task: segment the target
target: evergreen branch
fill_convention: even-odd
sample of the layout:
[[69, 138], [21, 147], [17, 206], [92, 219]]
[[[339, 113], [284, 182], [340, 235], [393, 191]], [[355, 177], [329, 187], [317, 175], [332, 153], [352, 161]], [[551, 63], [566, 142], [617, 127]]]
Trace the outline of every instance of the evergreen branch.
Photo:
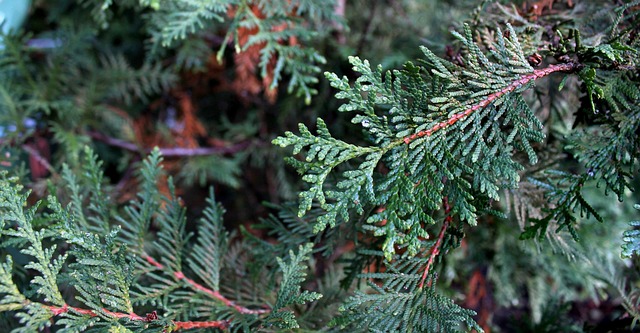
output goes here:
[[[191, 149], [184, 147], [152, 149], [99, 133], [89, 136], [125, 152], [124, 158], [152, 153], [143, 163], [137, 196], [125, 207], [115, 206], [104, 189], [109, 185], [94, 154], [78, 161], [78, 153], [89, 139], [82, 127], [97, 128], [102, 124], [90, 124], [93, 109], [101, 113], [116, 96], [135, 110], [144, 99], [169, 87], [178, 78], [170, 68], [211, 67], [217, 73], [206, 82], [227, 87], [225, 64], [213, 65], [216, 48], [219, 60], [229, 59], [226, 47], [251, 54], [246, 72], [262, 79], [250, 84], [269, 93], [289, 75], [289, 88], [310, 99], [323, 56], [306, 45], [345, 12], [327, 0], [172, 0], [97, 0], [69, 0], [84, 4], [104, 28], [114, 18], [142, 13], [155, 47], [183, 44], [164, 61], [144, 62], [137, 70], [128, 63], [143, 51], [128, 47], [137, 36], [125, 36], [119, 46], [109, 44], [112, 32], [73, 35], [89, 37], [100, 50], [55, 39], [55, 49], [39, 49], [29, 54], [8, 35], [0, 60], [0, 107], [6, 111], [7, 154], [14, 162], [32, 127], [20, 122], [28, 117], [47, 127], [73, 162], [60, 173], [67, 190], [52, 183], [47, 208], [30, 204], [20, 186], [0, 173], [0, 252], [7, 260], [0, 263], [0, 312], [0, 328], [13, 315], [14, 333], [41, 331], [126, 333], [188, 330], [250, 331], [300, 327], [304, 330], [338, 330], [323, 326], [326, 316], [346, 330], [436, 332], [479, 331], [493, 324], [485, 321], [486, 306], [473, 319], [488, 277], [512, 304], [527, 299], [537, 329], [549, 323], [538, 315], [549, 289], [568, 302], [584, 296], [584, 290], [598, 291], [604, 281], [621, 293], [623, 309], [640, 321], [640, 297], [629, 269], [607, 254], [608, 263], [593, 261], [588, 271], [563, 266], [542, 251], [522, 252], [512, 234], [524, 228], [520, 238], [550, 236], [563, 228], [604, 250], [616, 226], [576, 225], [581, 217], [611, 220], [586, 184], [605, 185], [603, 194], [613, 191], [621, 202], [634, 190], [640, 157], [639, 0], [633, 0], [611, 12], [613, 5], [588, 5], [566, 12], [556, 7], [548, 18], [540, 13], [554, 1], [540, 2], [534, 13], [504, 9], [500, 17], [479, 18], [454, 35], [457, 41], [444, 58], [423, 47], [424, 58], [393, 72], [352, 57], [353, 80], [326, 74], [342, 103], [339, 112], [353, 112], [349, 120], [364, 134], [353, 143], [334, 138], [320, 118], [314, 135], [303, 125], [298, 136], [288, 132], [273, 143], [292, 147], [297, 160], [290, 160], [309, 187], [299, 193], [298, 209], [265, 222], [273, 232], [235, 238], [224, 228], [222, 208], [211, 195], [202, 218], [192, 229], [184, 203], [177, 197], [170, 177], [165, 197], [161, 157], [212, 156], [192, 159], [179, 175], [232, 178], [236, 161], [215, 164], [219, 154], [233, 154], [263, 143], [251, 140]], [[437, 268], [448, 250], [460, 244], [466, 224], [476, 227], [467, 252], [452, 259], [450, 272], [469, 266], [454, 261], [489, 259], [480, 265], [498, 274], [455, 275], [454, 292], [436, 290]], [[518, 217], [533, 224], [482, 223], [505, 190], [518, 195]], [[640, 221], [632, 221], [622, 236], [622, 255], [636, 259], [640, 251]], [[569, 82], [563, 94], [548, 93], [554, 115], [546, 119], [546, 97], [529, 104], [533, 95], [555, 85], [548, 77], [555, 73], [564, 76], [560, 88]], [[366, 281], [346, 298], [323, 283], [344, 272], [346, 283]], [[450, 296], [466, 284], [470, 287], [463, 310]], [[375, 3], [363, 37], [373, 32], [382, 5]], [[53, 172], [54, 165], [27, 146], [21, 150]], [[354, 251], [346, 269], [333, 261], [339, 254]], [[572, 103], [577, 94], [584, 96], [573, 127]], [[561, 63], [536, 70], [543, 58], [536, 51]], [[114, 27], [139, 31], [140, 25], [114, 21]], [[520, 283], [513, 273], [524, 275], [528, 290], [518, 294]], [[569, 255], [591, 261], [581, 246]], [[572, 173], [547, 171], [558, 162]], [[323, 295], [304, 289], [305, 284], [324, 294], [322, 302], [308, 305]], [[65, 5], [50, 5], [44, 11], [67, 11]], [[492, 27], [495, 21], [509, 22], [505, 31]], [[545, 175], [524, 185], [521, 176]], [[562, 234], [554, 242], [572, 248]], [[389, 0], [399, 14], [405, 4]], [[0, 164], [14, 170], [20, 167], [8, 160]], [[595, 6], [605, 14], [588, 17]], [[55, 196], [71, 201], [64, 209]], [[548, 164], [534, 169], [538, 156]], [[546, 88], [533, 91], [538, 78]], [[485, 0], [475, 13], [480, 13], [491, 0]], [[539, 185], [539, 191], [526, 189], [529, 184]], [[580, 30], [589, 33], [581, 43]], [[315, 275], [306, 276], [314, 263]], [[188, 86], [199, 82], [186, 77]], [[585, 283], [595, 277], [599, 285]], [[571, 26], [568, 39], [561, 36]]]
[[140, 171], [139, 179], [142, 188], [137, 195], [138, 201], [133, 201], [124, 209], [129, 219], [117, 216], [117, 220], [122, 224], [122, 239], [124, 243], [129, 245], [131, 250], [140, 253], [144, 253], [145, 236], [153, 219], [156, 215], [160, 205], [160, 194], [157, 186], [157, 182], [163, 170], [160, 164], [162, 161], [162, 156], [157, 147], [152, 150], [150, 154], [143, 162]]
[[155, 251], [171, 272], [182, 271], [183, 254], [192, 235], [185, 232], [186, 224], [186, 210], [182, 205], [179, 198], [175, 195], [175, 187], [172, 177], [167, 180], [169, 195], [162, 198], [164, 208], [158, 214], [156, 222], [160, 229], [157, 234], [157, 239], [153, 246]]
[[[294, 144], [294, 155], [306, 146], [310, 150], [305, 162], [290, 159], [286, 160], [302, 173], [306, 173], [302, 179], [312, 185], [310, 189], [299, 193], [300, 202], [298, 214], [299, 218], [311, 209], [313, 201], [316, 200], [320, 203], [322, 208], [327, 210], [328, 214], [319, 217], [313, 229], [317, 232], [324, 230], [327, 225], [334, 227], [340, 219], [348, 220], [348, 209], [355, 207], [360, 213], [362, 209], [362, 203], [360, 199], [360, 192], [364, 190], [362, 197], [368, 201], [375, 196], [373, 192], [373, 180], [370, 175], [373, 171], [382, 155], [381, 149], [374, 147], [362, 147], [350, 144], [332, 137], [324, 121], [318, 117], [317, 122], [318, 136], [313, 135], [304, 124], [299, 124], [300, 136], [296, 135], [291, 132], [286, 132], [284, 137], [275, 138], [272, 142], [283, 147]], [[366, 154], [365, 162], [360, 163], [359, 170], [347, 171], [343, 173], [345, 179], [337, 184], [338, 190], [325, 192], [323, 186], [328, 176], [338, 165]], [[337, 199], [335, 203], [328, 203], [326, 198]]]
[[[188, 278], [182, 271], [177, 271], [172, 274], [178, 280], [184, 281], [188, 285], [194, 290], [199, 291], [213, 298], [222, 302], [226, 306], [234, 309], [243, 314], [262, 314], [267, 313], [271, 310], [263, 309], [256, 310], [247, 308], [239, 305], [222, 295], [219, 291], [210, 289], [198, 283], [192, 279]], [[150, 256], [145, 254], [142, 258], [150, 264], [159, 270], [164, 270], [165, 266], [161, 264], [156, 260]]]
[[[403, 71], [383, 72], [382, 67], [372, 68], [368, 61], [350, 57], [353, 70], [361, 74], [351, 86], [349, 80], [330, 73], [326, 75], [333, 87], [339, 90], [335, 97], [349, 100], [338, 109], [343, 112], [357, 112], [350, 122], [360, 124], [373, 146], [358, 146], [333, 138], [321, 118], [317, 123], [317, 135], [313, 135], [304, 125], [299, 126], [300, 136], [289, 132], [271, 142], [282, 147], [293, 146], [293, 154], [298, 154], [304, 147], [308, 151], [303, 161], [289, 159], [311, 188], [300, 193], [299, 217], [305, 214], [316, 200], [327, 213], [318, 218], [313, 231], [317, 232], [349, 220], [352, 208], [359, 215], [363, 214], [365, 205], [387, 206], [388, 210], [368, 216], [366, 228], [378, 236], [386, 236], [383, 248], [388, 260], [395, 251], [395, 245], [404, 244], [411, 255], [420, 252], [419, 238], [427, 236], [423, 225], [436, 223], [427, 211], [434, 211], [445, 196], [450, 199], [452, 214], [460, 216], [460, 220], [475, 226], [478, 211], [484, 211], [488, 199], [499, 200], [499, 189], [517, 187], [523, 167], [514, 156], [516, 149], [525, 151], [531, 164], [538, 162], [532, 143], [544, 139], [543, 126], [521, 95], [536, 80], [557, 72], [573, 72], [583, 67], [582, 63], [568, 62], [535, 70], [529, 63], [512, 27], [508, 25], [508, 31], [496, 30], [496, 40], [485, 54], [477, 44], [470, 27], [465, 25], [464, 34], [453, 33], [464, 45], [468, 52], [461, 66], [442, 59], [426, 48], [421, 48], [427, 59], [425, 67], [407, 63]], [[343, 172], [334, 189], [325, 189], [325, 184], [336, 165], [364, 158], [356, 168]], [[390, 170], [380, 175], [375, 168], [381, 163]], [[435, 180], [443, 178], [450, 179], [446, 186]], [[455, 125], [456, 130], [440, 131]], [[432, 140], [417, 140], [431, 135]]]
[[404, 138], [403, 140], [405, 144], [409, 144], [416, 139], [425, 136], [430, 136], [437, 131], [452, 125], [476, 111], [481, 110], [488, 106], [497, 99], [507, 94], [528, 83], [549, 75], [556, 72], [573, 72], [580, 69], [583, 66], [574, 62], [569, 63], [555, 64], [543, 69], [537, 69], [532, 73], [524, 75], [500, 90], [486, 96], [479, 103], [475, 104], [464, 111], [455, 114], [449, 117], [448, 119], [438, 123], [427, 130], [420, 131]]
[[[268, 309], [253, 310], [238, 305], [221, 294], [218, 289], [218, 278], [221, 266], [220, 258], [212, 258], [213, 254], [209, 251], [221, 251], [220, 247], [226, 247], [226, 237], [221, 237], [220, 233], [223, 229], [222, 220], [223, 209], [216, 202], [211, 189], [210, 196], [207, 200], [209, 207], [204, 211], [205, 216], [200, 227], [197, 244], [192, 250], [193, 256], [188, 259], [189, 263], [194, 271], [213, 288], [207, 287], [186, 276], [182, 269], [182, 254], [188, 238], [184, 233], [185, 221], [184, 211], [175, 195], [173, 183], [170, 178], [169, 182], [170, 198], [165, 200], [166, 213], [161, 211], [159, 221], [161, 230], [158, 234], [159, 238], [157, 250], [162, 256], [164, 264], [159, 262], [145, 252], [142, 255], [142, 259], [155, 268], [172, 275], [175, 280], [185, 282], [191, 289], [205, 294], [221, 302], [226, 306], [244, 314], [260, 314], [269, 312]], [[210, 238], [215, 242], [221, 242], [220, 246], [212, 244]], [[205, 260], [207, 265], [202, 265], [198, 260]]]
[[[630, 258], [636, 255], [640, 255], [640, 229], [637, 228], [640, 227], [640, 220], [635, 220], [628, 223], [631, 228], [624, 231], [623, 236], [623, 240], [621, 256], [624, 258]], [[634, 205], [634, 207], [636, 210], [640, 211], [640, 205], [638, 204]]]
[[[435, 289], [435, 284], [429, 285], [425, 288], [418, 288], [421, 278], [420, 272], [423, 268], [425, 258], [415, 257], [395, 256], [394, 261], [385, 261], [385, 273], [363, 273], [358, 276], [363, 279], [368, 279], [367, 284], [370, 289], [366, 291], [356, 291], [340, 308], [341, 315], [331, 321], [330, 326], [339, 326], [343, 329], [350, 327], [353, 331], [364, 328], [368, 331], [379, 332], [458, 332], [462, 330], [461, 324], [465, 325], [468, 331], [474, 329], [478, 332], [484, 332], [473, 319], [475, 312], [458, 306], [451, 299], [440, 294]], [[384, 252], [378, 251], [374, 255], [380, 257], [384, 256]]]
[[316, 292], [305, 291], [301, 291], [301, 284], [305, 281], [307, 266], [303, 263], [308, 260], [313, 248], [312, 242], [299, 246], [297, 254], [292, 250], [289, 251], [289, 259], [287, 263], [279, 257], [276, 258], [283, 275], [281, 284], [273, 310], [265, 320], [266, 323], [271, 323], [275, 326], [281, 328], [299, 328], [299, 325], [292, 310], [285, 308], [291, 306], [298, 304], [303, 304], [320, 299], [322, 295]]
[[[46, 306], [46, 308], [52, 312], [53, 316], [59, 316], [70, 312], [91, 317], [96, 317], [107, 316], [116, 319], [127, 319], [139, 322], [150, 323], [159, 319], [155, 311], [147, 314], [143, 317], [134, 313], [122, 313], [110, 311], [104, 308], [97, 312], [93, 310], [70, 306], [67, 303], [62, 306]], [[217, 321], [171, 321], [168, 326], [169, 326], [172, 332], [180, 330], [186, 330], [198, 328], [217, 328], [223, 330], [229, 328], [229, 320], [219, 320]]]
[[58, 222], [53, 229], [57, 232], [55, 237], [72, 246], [66, 254], [74, 257], [75, 261], [69, 264], [71, 283], [78, 294], [77, 300], [97, 311], [107, 307], [117, 312], [126, 313], [134, 313], [130, 295], [131, 285], [135, 277], [132, 257], [128, 255], [125, 247], [116, 242], [117, 233], [121, 229], [117, 226], [114, 230], [103, 236], [82, 230], [74, 221], [68, 211], [64, 210], [55, 197], [49, 197], [48, 207], [53, 213], [51, 217]]
[[22, 186], [13, 184], [17, 179], [4, 180], [5, 173], [0, 173], [0, 227], [4, 229], [8, 221], [16, 224], [10, 229], [0, 230], [0, 235], [8, 235], [29, 245], [19, 251], [24, 254], [33, 257], [34, 261], [29, 262], [25, 267], [36, 271], [41, 275], [36, 275], [30, 282], [36, 289], [36, 293], [42, 296], [54, 304], [64, 304], [64, 299], [57, 285], [57, 277], [65, 262], [67, 255], [60, 255], [54, 258], [57, 246], [45, 247], [45, 230], [34, 230], [33, 222], [38, 205], [28, 209], [23, 209], [23, 205], [27, 202], [28, 194], [21, 193]]
[[29, 303], [28, 299], [22, 294], [12, 279], [13, 264], [13, 260], [11, 256], [6, 256], [6, 263], [0, 263], [0, 294], [2, 297], [0, 300], [0, 312], [5, 311], [19, 310]]
[[622, 306], [635, 322], [640, 321], [640, 289], [628, 279], [629, 272], [619, 268], [625, 264], [617, 258], [606, 253], [601, 253], [595, 248], [589, 255], [589, 269], [588, 273], [613, 288], [620, 297]]
[[[450, 214], [451, 210], [447, 197], [443, 198], [443, 199], [443, 204], [445, 211], [446, 216], [442, 227], [439, 233], [437, 240], [431, 248], [429, 258], [426, 266], [423, 272], [421, 280], [418, 287], [420, 289], [422, 289], [431, 267], [436, 257], [440, 252], [440, 248], [446, 231], [453, 218]], [[428, 285], [432, 285], [430, 281]]]
[[93, 317], [97, 317], [103, 315], [111, 317], [115, 319], [127, 318], [134, 321], [142, 321], [149, 322], [148, 318], [138, 315], [134, 313], [122, 313], [111, 311], [105, 308], [100, 309], [100, 313], [98, 313], [94, 310], [85, 309], [71, 306], [65, 303], [63, 306], [46, 306], [52, 312], [54, 316], [58, 316], [65, 313], [72, 312], [83, 315], [87, 315]]
[[[110, 202], [109, 197], [105, 192], [103, 188], [104, 176], [101, 171], [102, 163], [88, 145], [84, 150], [84, 154], [82, 164], [82, 172], [79, 178], [65, 162], [62, 167], [62, 178], [65, 182], [67, 187], [70, 192], [70, 208], [73, 218], [79, 223], [81, 227], [92, 232], [106, 234], [110, 233], [110, 211], [108, 206]], [[87, 204], [85, 200], [87, 196], [89, 197], [88, 212], [84, 212]], [[93, 190], [87, 191], [88, 187]]]
[[136, 69], [131, 67], [123, 55], [113, 55], [107, 54], [100, 57], [98, 61], [100, 65], [90, 77], [93, 84], [103, 86], [106, 97], [115, 97], [129, 105], [136, 99], [146, 102], [148, 96], [169, 90], [177, 80], [177, 75], [170, 70], [166, 70], [159, 64], [152, 64], [146, 61], [140, 68]]
[[241, 306], [230, 300], [224, 296], [218, 291], [207, 288], [191, 279], [187, 277], [181, 272], [175, 272], [174, 275], [178, 280], [182, 280], [186, 282], [189, 286], [195, 290], [202, 292], [222, 302], [225, 306], [233, 308], [239, 312], [245, 314], [263, 314], [271, 311], [267, 309], [250, 309]]
[[215, 290], [219, 289], [220, 279], [220, 272], [224, 264], [223, 258], [229, 247], [229, 233], [224, 229], [222, 215], [224, 214], [224, 210], [220, 204], [216, 202], [213, 188], [210, 188], [209, 196], [206, 200], [207, 206], [203, 212], [203, 217], [200, 222], [196, 244], [191, 250], [191, 256], [187, 259], [192, 271], [196, 274], [210, 287]]
[[570, 173], [554, 170], [549, 170], [546, 172], [547, 182], [543, 182], [535, 179], [530, 179], [531, 183], [545, 190], [545, 197], [554, 207], [550, 209], [545, 209], [547, 215], [540, 219], [530, 219], [533, 225], [525, 227], [524, 231], [520, 234], [520, 239], [530, 239], [537, 236], [540, 240], [546, 235], [547, 229], [551, 222], [555, 222], [558, 226], [556, 232], [566, 228], [576, 240], [579, 238], [574, 225], [578, 221], [575, 215], [576, 209], [581, 217], [588, 217], [593, 216], [598, 222], [604, 222], [602, 216], [587, 202], [582, 193], [585, 182], [591, 178], [592, 174], [589, 172], [582, 175], [575, 175]]
[[86, 186], [92, 190], [89, 200], [88, 210], [93, 213], [88, 219], [94, 225], [89, 229], [93, 232], [107, 234], [110, 232], [110, 209], [108, 206], [110, 202], [110, 198], [103, 188], [104, 176], [102, 169], [102, 162], [89, 146], [84, 148], [85, 159], [83, 166], [84, 171], [83, 176], [87, 185]]
[[[161, 32], [157, 35], [158, 40], [154, 40], [155, 43], [162, 43], [162, 46], [170, 46], [176, 40], [185, 39], [188, 35], [204, 28], [208, 21], [215, 21], [222, 22], [224, 19], [223, 14], [227, 12], [234, 1], [227, 0], [219, 1], [185, 0], [179, 0], [165, 6], [160, 7], [161, 14], [166, 16], [164, 17], [158, 16], [158, 21], [162, 22], [163, 26], [157, 25]], [[162, 17], [166, 22], [159, 21]]]
[[593, 98], [588, 94], [592, 110], [585, 110], [586, 113], [593, 110], [593, 116], [603, 125], [581, 128], [573, 132], [568, 138], [567, 150], [571, 151], [596, 181], [598, 187], [602, 181], [606, 185], [605, 194], [612, 190], [618, 197], [620, 201], [624, 199], [626, 189], [634, 190], [633, 181], [635, 164], [640, 156], [640, 141], [637, 134], [640, 127], [640, 90], [637, 85], [638, 77], [625, 72], [597, 71], [591, 69], [582, 71], [580, 75], [588, 91], [592, 91], [597, 98]]
[[271, 1], [267, 3], [252, 1], [219, 0], [214, 2], [199, 0], [178, 0], [168, 3], [149, 15], [152, 48], [170, 47], [192, 35], [203, 36], [210, 32], [215, 23], [226, 23], [226, 33], [216, 53], [217, 61], [221, 62], [228, 46], [232, 46], [238, 54], [250, 49], [259, 51], [259, 60], [256, 65], [260, 70], [260, 75], [269, 86], [264, 88], [273, 89], [279, 84], [283, 75], [287, 73], [290, 77], [287, 89], [290, 93], [295, 91], [298, 96], [304, 95], [307, 105], [311, 100], [311, 96], [318, 92], [313, 86], [318, 80], [316, 76], [320, 71], [319, 64], [323, 64], [327, 61], [318, 51], [298, 41], [309, 42], [327, 28], [335, 27], [335, 18], [333, 3], [322, 0], [288, 1]]

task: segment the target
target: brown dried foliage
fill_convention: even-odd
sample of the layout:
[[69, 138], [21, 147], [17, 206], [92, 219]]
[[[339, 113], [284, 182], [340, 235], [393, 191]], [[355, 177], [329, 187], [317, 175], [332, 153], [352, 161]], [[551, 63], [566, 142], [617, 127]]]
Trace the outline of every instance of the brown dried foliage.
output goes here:
[[[523, 2], [522, 13], [529, 17], [533, 22], [539, 19], [537, 18], [546, 14], [552, 13], [553, 9], [553, 4], [562, 2], [559, 0], [539, 0], [530, 2], [524, 4]], [[571, 9], [574, 5], [572, 0], [567, 0], [563, 2], [565, 2], [567, 7]]]

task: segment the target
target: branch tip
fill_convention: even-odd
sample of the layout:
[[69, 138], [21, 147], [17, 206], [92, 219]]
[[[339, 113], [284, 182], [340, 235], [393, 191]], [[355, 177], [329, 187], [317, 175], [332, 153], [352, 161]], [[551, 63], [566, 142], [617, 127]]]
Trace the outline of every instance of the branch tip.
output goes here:
[[408, 144], [417, 139], [424, 136], [430, 136], [437, 131], [453, 125], [460, 120], [468, 116], [478, 110], [483, 109], [499, 98], [515, 90], [519, 87], [530, 82], [549, 75], [555, 72], [573, 72], [579, 69], [581, 65], [573, 62], [551, 65], [546, 68], [534, 70], [532, 73], [524, 75], [500, 90], [486, 96], [483, 100], [463, 111], [455, 114], [451, 116], [447, 119], [436, 124], [430, 128], [413, 134], [403, 138], [404, 143]]

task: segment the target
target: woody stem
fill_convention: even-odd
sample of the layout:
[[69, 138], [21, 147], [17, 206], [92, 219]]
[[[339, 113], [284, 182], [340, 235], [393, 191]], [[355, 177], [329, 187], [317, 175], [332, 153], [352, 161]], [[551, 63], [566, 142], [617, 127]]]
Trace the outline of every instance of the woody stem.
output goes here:
[[475, 111], [483, 109], [500, 97], [512, 92], [523, 85], [549, 75], [555, 72], [571, 72], [576, 70], [580, 65], [576, 63], [565, 63], [552, 65], [545, 68], [535, 70], [531, 73], [522, 76], [518, 79], [498, 91], [486, 96], [485, 98], [465, 110], [455, 114], [425, 130], [417, 132], [404, 138], [403, 140], [405, 144], [409, 144], [416, 139], [425, 136], [430, 136], [437, 131], [453, 125], [460, 120], [467, 117]]
[[443, 204], [445, 211], [446, 216], [436, 241], [430, 250], [430, 254], [419, 285], [419, 289], [423, 288], [424, 284], [432, 265], [433, 265], [435, 259], [440, 252], [440, 248], [442, 244], [446, 230], [453, 219], [450, 214], [451, 208], [448, 202], [448, 198], [445, 197], [443, 200]]

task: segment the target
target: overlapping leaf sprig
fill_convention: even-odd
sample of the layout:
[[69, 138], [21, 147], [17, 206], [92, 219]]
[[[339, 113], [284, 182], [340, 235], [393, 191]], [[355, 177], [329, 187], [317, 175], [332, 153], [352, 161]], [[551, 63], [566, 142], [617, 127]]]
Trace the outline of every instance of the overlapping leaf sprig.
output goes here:
[[[517, 151], [524, 151], [532, 164], [538, 160], [530, 142], [542, 141], [542, 126], [520, 94], [537, 78], [552, 73], [537, 71], [529, 64], [513, 28], [509, 25], [504, 32], [497, 28], [493, 44], [485, 51], [475, 43], [472, 29], [466, 26], [462, 34], [453, 32], [463, 46], [463, 64], [455, 64], [437, 56], [427, 48], [421, 48], [426, 58], [417, 65], [408, 62], [402, 70], [383, 73], [381, 66], [373, 69], [368, 62], [355, 57], [349, 58], [353, 68], [360, 76], [352, 83], [329, 72], [327, 76], [333, 87], [339, 90], [335, 97], [347, 100], [340, 108], [340, 112], [354, 112], [352, 123], [360, 125], [370, 145], [355, 145], [333, 137], [321, 119], [317, 120], [317, 134], [313, 134], [305, 125], [299, 124], [299, 135], [289, 132], [273, 141], [277, 145], [294, 147], [293, 155], [305, 151], [302, 160], [288, 159], [310, 186], [300, 194], [299, 216], [304, 215], [316, 200], [327, 213], [317, 218], [316, 231], [348, 221], [352, 212], [363, 214], [365, 207], [378, 207], [366, 222], [376, 236], [386, 236], [384, 251], [389, 259], [396, 245], [407, 246], [411, 254], [420, 250], [420, 237], [428, 237], [425, 227], [436, 222], [432, 217], [445, 197], [451, 204], [451, 213], [458, 216], [460, 220], [475, 226], [478, 213], [487, 209], [488, 199], [498, 200], [499, 189], [516, 187], [519, 180], [518, 171], [524, 168], [514, 156]], [[336, 183], [328, 181], [333, 173], [340, 175]]]

